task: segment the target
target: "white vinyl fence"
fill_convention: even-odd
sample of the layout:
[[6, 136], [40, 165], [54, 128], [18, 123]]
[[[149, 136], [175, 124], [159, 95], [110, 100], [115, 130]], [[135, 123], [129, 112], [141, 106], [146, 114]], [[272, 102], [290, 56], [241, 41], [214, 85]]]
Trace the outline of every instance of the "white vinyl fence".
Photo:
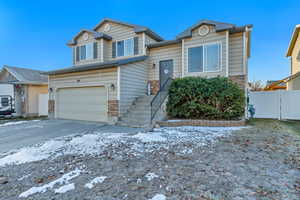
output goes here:
[[286, 91], [280, 91], [257, 92], [249, 92], [249, 104], [253, 105], [255, 109], [255, 113], [254, 118], [268, 118], [285, 119], [300, 120], [300, 90]]

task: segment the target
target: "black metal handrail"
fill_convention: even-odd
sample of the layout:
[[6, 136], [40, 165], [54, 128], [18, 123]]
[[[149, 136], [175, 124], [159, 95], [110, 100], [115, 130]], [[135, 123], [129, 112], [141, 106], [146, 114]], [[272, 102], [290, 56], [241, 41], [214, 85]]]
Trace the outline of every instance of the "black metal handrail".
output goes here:
[[164, 101], [168, 95], [168, 91], [170, 86], [173, 79], [169, 77], [163, 84], [160, 89], [152, 100], [150, 104], [151, 108], [151, 122], [154, 119], [155, 115], [160, 108]]

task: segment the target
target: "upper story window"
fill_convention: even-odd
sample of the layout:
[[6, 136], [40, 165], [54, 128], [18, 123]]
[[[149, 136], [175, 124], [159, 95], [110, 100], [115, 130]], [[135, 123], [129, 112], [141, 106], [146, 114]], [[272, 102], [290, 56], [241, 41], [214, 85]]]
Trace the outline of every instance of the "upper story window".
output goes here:
[[127, 40], [122, 40], [114, 42], [113, 41], [112, 52], [112, 56], [113, 58], [117, 57], [128, 56], [137, 55], [138, 53], [138, 37], [134, 37], [136, 38], [125, 39]]
[[205, 45], [189, 48], [188, 49], [188, 72], [215, 72], [220, 70], [221, 68], [221, 46], [218, 42], [217, 44], [213, 44]]
[[76, 61], [87, 60], [92, 59], [96, 59], [97, 57], [97, 42], [93, 42], [95, 43], [88, 43], [88, 44], [76, 47]]

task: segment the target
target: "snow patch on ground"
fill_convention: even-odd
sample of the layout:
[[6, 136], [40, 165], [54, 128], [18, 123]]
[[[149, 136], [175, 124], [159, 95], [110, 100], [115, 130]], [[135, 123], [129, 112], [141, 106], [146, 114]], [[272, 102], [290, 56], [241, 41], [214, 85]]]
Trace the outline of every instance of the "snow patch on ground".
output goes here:
[[68, 173], [63, 175], [62, 177], [51, 182], [42, 186], [38, 187], [33, 187], [28, 190], [24, 192], [19, 195], [20, 198], [27, 198], [27, 197], [37, 193], [44, 193], [48, 190], [53, 188], [56, 184], [62, 185], [64, 184], [70, 186], [64, 187], [66, 188], [62, 187], [57, 190], [61, 192], [71, 188], [69, 181], [75, 178], [81, 174], [82, 172], [82, 170], [78, 169], [78, 168], [74, 170]]
[[166, 200], [166, 196], [161, 194], [157, 194], [152, 198], [148, 200]]
[[53, 192], [58, 193], [65, 193], [71, 190], [74, 190], [75, 188], [75, 187], [74, 183], [70, 183], [72, 184], [68, 184], [60, 187], [61, 188], [55, 189], [55, 191]]
[[156, 142], [165, 142], [166, 140], [166, 138], [162, 136], [160, 132], [150, 132], [146, 133], [139, 133], [136, 135], [132, 136], [132, 138], [135, 138], [143, 142], [143, 143]]
[[[142, 132], [135, 135], [130, 135], [123, 133], [104, 133], [92, 132], [96, 134], [77, 135], [62, 137], [50, 140], [44, 143], [29, 147], [19, 149], [19, 150], [0, 156], [0, 167], [13, 164], [19, 164], [53, 158], [64, 155], [81, 155], [85, 156], [90, 155], [98, 155], [111, 145], [123, 143], [126, 144], [130, 144], [130, 154], [137, 156], [141, 153], [145, 152], [151, 152], [156, 149], [162, 147], [168, 149], [170, 145], [175, 145], [183, 143], [188, 143], [195, 147], [207, 145], [216, 142], [218, 138], [228, 136], [234, 131], [240, 130], [246, 127], [202, 127], [184, 126], [182, 127], [171, 127], [155, 128], [152, 132], [142, 133]], [[192, 153], [192, 147], [190, 148], [182, 149], [181, 153], [185, 154]]]
[[149, 182], [150, 181], [154, 179], [154, 178], [158, 178], [159, 176], [154, 173], [147, 173], [145, 176]]
[[32, 120], [30, 121], [21, 121], [9, 122], [2, 124], [0, 124], [0, 127], [3, 127], [17, 125], [22, 124], [30, 122], [37, 122], [41, 120]]
[[105, 182], [103, 181], [108, 177], [104, 176], [100, 176], [102, 177], [97, 177], [92, 180], [88, 183], [85, 184], [85, 187], [91, 189], [95, 186], [94, 185], [101, 183]]

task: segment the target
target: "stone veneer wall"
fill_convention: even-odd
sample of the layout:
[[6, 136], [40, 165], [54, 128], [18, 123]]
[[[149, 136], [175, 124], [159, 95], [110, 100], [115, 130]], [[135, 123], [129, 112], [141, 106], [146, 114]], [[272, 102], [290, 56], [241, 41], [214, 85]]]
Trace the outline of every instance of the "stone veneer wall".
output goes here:
[[119, 101], [117, 100], [108, 100], [108, 117], [119, 117]]
[[171, 127], [182, 126], [201, 126], [218, 127], [224, 127], [241, 126], [245, 126], [246, 123], [245, 120], [228, 121], [210, 120], [171, 120], [169, 121], [158, 121], [157, 124], [161, 126], [167, 126]]
[[239, 85], [241, 89], [245, 89], [246, 87], [246, 76], [244, 75], [237, 75], [233, 76], [229, 76], [230, 81], [231, 80]]
[[149, 81], [150, 85], [150, 90], [152, 95], [158, 94], [156, 93], [159, 91], [160, 87], [159, 80], [151, 80]]

